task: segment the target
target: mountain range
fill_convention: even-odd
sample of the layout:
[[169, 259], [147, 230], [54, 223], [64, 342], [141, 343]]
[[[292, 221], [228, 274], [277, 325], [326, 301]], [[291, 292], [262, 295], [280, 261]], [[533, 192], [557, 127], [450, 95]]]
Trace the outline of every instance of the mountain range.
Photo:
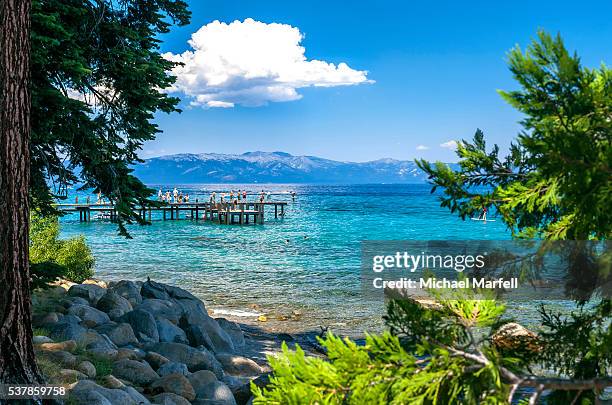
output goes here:
[[312, 183], [335, 184], [394, 183], [424, 183], [426, 176], [413, 161], [404, 161], [392, 159], [381, 159], [362, 163], [337, 161], [311, 156], [296, 156], [283, 152], [264, 152], [258, 151], [239, 154], [225, 154], [211, 153], [193, 154], [189, 153], [169, 155], [147, 159], [144, 163], [135, 166], [135, 175], [148, 184], [243, 183]]

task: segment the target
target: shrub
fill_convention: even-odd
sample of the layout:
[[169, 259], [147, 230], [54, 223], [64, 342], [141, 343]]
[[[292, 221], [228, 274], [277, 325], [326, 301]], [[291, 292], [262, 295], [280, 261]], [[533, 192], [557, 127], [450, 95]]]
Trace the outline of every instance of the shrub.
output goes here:
[[36, 212], [32, 212], [30, 226], [30, 260], [32, 264], [33, 287], [41, 287], [59, 277], [79, 283], [93, 276], [93, 269], [95, 260], [90, 249], [87, 245], [83, 235], [65, 240], [59, 239], [59, 222], [57, 216], [42, 216]]

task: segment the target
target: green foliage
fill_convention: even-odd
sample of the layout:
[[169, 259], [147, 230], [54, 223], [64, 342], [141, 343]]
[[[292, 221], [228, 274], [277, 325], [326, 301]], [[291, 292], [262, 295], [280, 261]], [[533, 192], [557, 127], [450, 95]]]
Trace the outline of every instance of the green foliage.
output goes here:
[[477, 130], [472, 141], [458, 142], [459, 171], [454, 172], [442, 163], [417, 162], [429, 175], [435, 190], [438, 186], [444, 190], [442, 205], [464, 217], [472, 215], [485, 207], [495, 207], [515, 236], [581, 240], [609, 238], [612, 234], [612, 155], [612, 71], [603, 65], [598, 69], [589, 69], [581, 66], [579, 56], [569, 54], [559, 36], [554, 38], [540, 31], [537, 38], [524, 53], [517, 47], [509, 53], [509, 66], [521, 88], [515, 91], [500, 92], [503, 98], [526, 116], [521, 122], [524, 129], [505, 158], [499, 157], [499, 148], [496, 144], [488, 152], [482, 131]]
[[[380, 336], [367, 336], [365, 346], [330, 335], [319, 341], [327, 350], [327, 359], [306, 357], [299, 347], [293, 352], [284, 347], [282, 356], [269, 359], [274, 373], [269, 386], [262, 388], [251, 385], [256, 404], [320, 403], [325, 404], [506, 404], [510, 403], [595, 404], [603, 388], [612, 386], [612, 300], [594, 285], [610, 285], [610, 252], [593, 256], [593, 249], [609, 248], [605, 242], [597, 248], [583, 243], [574, 243], [563, 252], [581, 265], [568, 268], [565, 289], [582, 291], [575, 296], [579, 310], [565, 316], [541, 309], [543, 330], [533, 344], [513, 349], [503, 345], [497, 350], [495, 330], [503, 323], [504, 306], [489, 298], [468, 295], [447, 299], [438, 296], [438, 305], [427, 307], [407, 299], [390, 301], [385, 319], [390, 331]], [[496, 144], [488, 151], [482, 130], [477, 130], [473, 140], [458, 142], [459, 169], [456, 173], [443, 163], [416, 162], [429, 176], [433, 191], [442, 188], [441, 205], [465, 219], [486, 208], [494, 207], [516, 238], [565, 239], [584, 241], [591, 239], [609, 240], [612, 235], [612, 71], [604, 66], [596, 71], [582, 67], [578, 57], [567, 52], [561, 39], [541, 32], [525, 53], [516, 47], [509, 55], [509, 67], [522, 88], [500, 95], [525, 115], [522, 124], [524, 129], [504, 158]], [[539, 258], [533, 257], [529, 266], [537, 265]], [[601, 298], [596, 304], [588, 300], [593, 297]]]
[[[492, 301], [481, 301], [479, 311], [471, 311], [464, 317], [465, 311], [456, 308], [468, 309], [455, 302], [447, 302], [439, 309], [427, 309], [412, 301], [400, 300], [390, 302], [387, 320], [391, 330], [379, 336], [367, 335], [365, 344], [360, 346], [348, 339], [342, 339], [330, 334], [320, 341], [327, 351], [327, 359], [307, 357], [299, 347], [293, 352], [284, 347], [282, 356], [268, 358], [275, 373], [268, 387], [262, 388], [252, 386], [256, 404], [293, 403], [352, 404], [494, 404], [505, 403], [509, 389], [503, 382], [496, 364], [501, 362], [510, 363], [510, 359], [502, 359], [486, 340], [475, 340], [471, 334], [471, 324], [488, 324], [489, 315], [493, 313], [501, 315], [501, 309]], [[454, 348], [461, 345], [461, 351]]]
[[34, 206], [46, 213], [53, 211], [53, 198], [63, 196], [67, 187], [81, 180], [81, 188], [98, 190], [117, 206], [121, 234], [126, 234], [124, 222], [145, 222], [134, 210], [137, 205], [148, 204], [152, 192], [131, 174], [130, 165], [140, 161], [137, 154], [144, 142], [154, 139], [159, 130], [152, 120], [156, 112], [175, 112], [178, 99], [169, 96], [161, 90], [173, 84], [174, 78], [167, 73], [176, 64], [164, 59], [159, 52], [159, 35], [168, 32], [171, 24], [186, 25], [191, 17], [183, 0], [88, 1], [84, 0], [34, 0], [32, 6], [32, 82], [31, 195]]
[[60, 277], [79, 283], [93, 276], [94, 257], [83, 236], [76, 237], [65, 240], [59, 239], [59, 224], [57, 216], [42, 216], [38, 213], [32, 212], [30, 218], [31, 225], [30, 230], [30, 257], [34, 288], [44, 287], [48, 283]]

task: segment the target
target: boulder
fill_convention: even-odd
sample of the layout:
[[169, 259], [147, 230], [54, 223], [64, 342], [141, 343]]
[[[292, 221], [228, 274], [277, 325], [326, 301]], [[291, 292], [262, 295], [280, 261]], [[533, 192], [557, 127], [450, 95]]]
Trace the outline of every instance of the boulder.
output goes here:
[[76, 341], [72, 340], [69, 340], [61, 342], [43, 343], [38, 346], [39, 349], [45, 351], [64, 351], [73, 352], [77, 347]]
[[146, 310], [152, 313], [157, 317], [162, 317], [174, 323], [178, 323], [183, 329], [191, 325], [197, 325], [203, 328], [213, 345], [213, 351], [218, 352], [234, 352], [235, 349], [231, 338], [208, 313], [203, 302], [187, 291], [177, 287], [154, 282], [149, 280], [142, 285], [141, 292], [142, 296], [146, 298], [138, 308]]
[[167, 375], [174, 374], [188, 375], [189, 373], [187, 366], [183, 363], [173, 362], [167, 362], [159, 367], [156, 373], [162, 377]]
[[201, 370], [193, 373], [187, 376], [188, 379], [196, 392], [202, 388], [210, 383], [217, 381], [216, 375], [212, 372], [208, 370]]
[[99, 310], [89, 306], [83, 305], [73, 305], [67, 310], [68, 314], [75, 315], [92, 326], [96, 326], [104, 324], [110, 322], [110, 319], [107, 314]]
[[59, 376], [62, 381], [71, 382], [73, 382], [79, 380], [84, 380], [88, 378], [89, 377], [85, 374], [79, 371], [72, 369], [61, 369], [59, 372]]
[[33, 336], [32, 341], [34, 345], [39, 345], [45, 343], [52, 343], [53, 341], [54, 340], [46, 336], [38, 335], [37, 336]]
[[152, 369], [148, 363], [134, 360], [123, 359], [115, 362], [112, 369], [112, 374], [116, 377], [129, 381], [138, 385], [146, 386], [159, 379], [159, 377], [156, 372]]
[[180, 328], [168, 320], [163, 318], [157, 318], [156, 320], [159, 337], [159, 342], [172, 342], [188, 344], [189, 342], [184, 331]]
[[115, 357], [118, 353], [116, 345], [112, 342], [108, 336], [99, 333], [94, 330], [91, 330], [86, 333], [86, 336], [84, 342], [86, 350], [91, 353], [105, 358], [111, 359]]
[[109, 313], [112, 311], [117, 318], [130, 311], [133, 309], [131, 304], [127, 299], [111, 291], [102, 296], [96, 305], [96, 308], [104, 312]]
[[231, 391], [238, 405], [242, 405], [247, 403], [252, 396], [251, 389], [250, 385], [251, 379], [247, 377], [239, 377], [228, 375], [224, 375], [222, 382], [226, 384]]
[[38, 314], [32, 315], [32, 323], [34, 327], [48, 328], [56, 324], [63, 318], [64, 314], [56, 312], [49, 312], [51, 313]]
[[182, 300], [192, 300], [199, 301], [199, 299], [187, 291], [178, 287], [155, 282], [153, 281], [149, 280], [143, 284], [141, 288], [141, 293], [144, 298], [155, 298], [165, 300], [171, 299]]
[[254, 361], [245, 357], [228, 353], [217, 353], [215, 356], [222, 366], [225, 372], [237, 376], [257, 376], [263, 373], [265, 371]]
[[183, 315], [180, 322], [181, 326], [191, 325], [199, 326], [205, 331], [213, 345], [213, 351], [218, 352], [224, 352], [233, 353], [235, 349], [231, 338], [207, 312], [204, 305], [201, 301], [187, 300], [179, 302], [183, 309]]
[[148, 345], [147, 350], [158, 353], [172, 361], [186, 364], [190, 372], [201, 370], [210, 370], [220, 379], [223, 375], [223, 370], [220, 364], [212, 354], [205, 349], [196, 349], [184, 344], [165, 342], [161, 342]]
[[501, 327], [492, 335], [491, 339], [495, 347], [499, 350], [525, 350], [531, 352], [538, 352], [540, 348], [537, 334], [531, 331], [519, 324], [511, 322], [506, 324]]
[[115, 360], [127, 359], [136, 360], [140, 360], [145, 358], [146, 353], [141, 350], [141, 349], [126, 347], [127, 348], [118, 348], [118, 352], [116, 356], [115, 355]]
[[219, 381], [215, 381], [201, 387], [196, 393], [196, 396], [199, 401], [191, 402], [194, 404], [203, 403], [201, 404], [209, 403], [207, 404], [213, 403], [216, 405], [236, 405], [235, 399], [231, 391], [227, 385]]
[[46, 356], [55, 362], [68, 367], [72, 367], [76, 366], [77, 362], [77, 357], [71, 353], [64, 351], [55, 351], [46, 353]]
[[94, 365], [91, 362], [87, 361], [82, 361], [77, 365], [76, 369], [86, 375], [90, 378], [95, 378], [96, 376], [96, 369]]
[[157, 390], [164, 392], [174, 393], [183, 397], [190, 401], [195, 399], [196, 395], [194, 389], [188, 379], [184, 375], [178, 374], [171, 374], [163, 377], [152, 383], [150, 387], [154, 392]]
[[135, 309], [143, 310], [150, 313], [157, 319], [162, 318], [166, 319], [175, 324], [177, 324], [181, 316], [182, 312], [182, 308], [173, 302], [159, 299], [144, 299]]
[[76, 405], [114, 405], [99, 392], [97, 391], [84, 391], [74, 391], [70, 393], [70, 403]]
[[135, 334], [139, 341], [147, 343], [150, 342], [159, 342], [159, 335], [154, 317], [148, 312], [140, 309], [136, 309], [127, 313], [118, 320], [129, 323], [132, 327]]
[[105, 387], [115, 389], [122, 389], [126, 385], [118, 379], [112, 375], [107, 375], [102, 378], [102, 383], [103, 383]]
[[100, 298], [106, 293], [105, 289], [95, 284], [75, 284], [68, 289], [67, 295], [73, 297], [78, 297], [86, 299], [90, 304], [95, 305]]
[[133, 400], [139, 405], [147, 405], [151, 402], [133, 387], [129, 386], [123, 386], [125, 387], [121, 388], [124, 392], [128, 393]]
[[230, 337], [233, 343], [235, 348], [240, 349], [244, 347], [245, 345], [244, 335], [242, 330], [238, 323], [230, 321], [224, 318], [215, 318], [218, 324]]
[[68, 340], [73, 340], [78, 343], [82, 342], [87, 332], [86, 328], [77, 323], [68, 323], [60, 322], [53, 326], [50, 331], [49, 337], [57, 341]]
[[135, 283], [131, 281], [124, 280], [116, 283], [111, 287], [111, 290], [118, 295], [128, 300], [133, 307], [136, 306], [142, 302], [142, 297], [140, 293], [140, 289]]
[[[93, 403], [98, 404], [108, 404], [137, 405], [136, 401], [127, 393], [120, 389], [111, 389], [100, 386], [90, 380], [81, 380], [72, 389], [70, 393], [70, 398], [78, 404], [85, 404], [89, 405]], [[103, 402], [100, 397], [104, 398], [107, 402]]]
[[118, 346], [125, 346], [134, 343], [138, 343], [138, 339], [136, 337], [130, 324], [126, 323], [121, 323], [116, 325], [110, 324], [106, 324], [95, 328], [96, 331], [109, 337], [114, 344]]
[[184, 329], [190, 345], [196, 347], [203, 346], [209, 350], [214, 351], [214, 346], [204, 327], [200, 325], [183, 325]]
[[154, 404], [169, 405], [191, 405], [188, 400], [176, 394], [172, 393], [164, 393], [156, 395], [152, 399]]
[[146, 354], [145, 359], [151, 366], [155, 368], [159, 368], [163, 365], [170, 362], [170, 360], [160, 354], [153, 351], [150, 351]]
[[107, 282], [103, 281], [104, 280], [90, 279], [85, 279], [81, 284], [87, 285], [92, 284], [97, 285], [103, 288], [103, 289], [107, 289], [108, 285]]
[[90, 305], [90, 303], [87, 299], [80, 297], [69, 297], [60, 301], [60, 303], [64, 308], [68, 308], [73, 305]]

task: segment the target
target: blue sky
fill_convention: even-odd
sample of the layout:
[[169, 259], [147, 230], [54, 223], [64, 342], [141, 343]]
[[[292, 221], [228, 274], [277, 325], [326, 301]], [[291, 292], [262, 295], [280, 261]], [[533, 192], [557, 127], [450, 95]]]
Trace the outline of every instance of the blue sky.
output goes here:
[[[186, 152], [240, 153], [253, 150], [276, 151], [319, 156], [339, 160], [364, 161], [387, 157], [402, 159], [425, 158], [454, 161], [453, 150], [439, 146], [450, 140], [471, 137], [476, 128], [482, 128], [491, 142], [507, 145], [517, 134], [520, 115], [502, 101], [495, 90], [516, 88], [505, 62], [506, 52], [516, 44], [525, 47], [539, 28], [561, 33], [569, 49], [578, 51], [585, 65], [593, 67], [612, 60], [612, 1], [575, 2], [563, 1], [463, 2], [449, 1], [427, 2], [401, 1], [242, 1], [191, 1], [192, 23], [163, 36], [162, 52], [170, 52], [177, 58], [187, 58], [181, 53], [193, 49], [187, 42], [196, 31], [205, 26], [196, 42], [208, 51], [187, 71], [175, 93], [182, 98], [183, 114], [157, 115], [156, 120], [165, 133], [144, 146], [143, 157]], [[293, 52], [303, 46], [306, 61], [280, 68], [280, 77], [290, 77], [280, 89], [261, 92], [260, 81], [251, 74], [264, 69], [275, 71], [274, 60], [286, 61], [284, 54]], [[209, 62], [244, 55], [247, 60], [238, 62], [247, 69], [238, 73], [234, 69], [225, 76], [227, 64]], [[251, 44], [236, 43], [234, 33], [244, 27]], [[213, 73], [199, 76], [197, 84], [188, 81], [203, 65]], [[304, 36], [300, 43], [291, 40], [298, 29]], [[312, 73], [311, 60], [322, 61]], [[219, 86], [213, 74], [227, 80]], [[347, 65], [343, 72], [337, 69], [340, 63]], [[226, 24], [210, 24], [216, 20]]]

